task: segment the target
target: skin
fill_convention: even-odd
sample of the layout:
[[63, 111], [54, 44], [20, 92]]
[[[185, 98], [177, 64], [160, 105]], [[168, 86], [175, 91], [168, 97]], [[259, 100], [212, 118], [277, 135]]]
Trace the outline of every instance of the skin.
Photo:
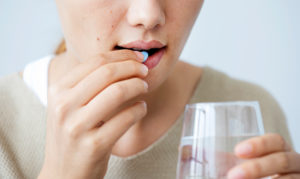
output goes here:
[[[138, 153], [153, 143], [169, 129], [183, 111], [202, 75], [202, 69], [183, 62], [178, 59], [203, 3], [203, 0], [96, 0], [56, 0], [67, 48], [66, 52], [54, 58], [51, 62], [49, 70], [48, 109], [47, 110], [47, 132], [44, 164], [38, 178], [104, 178], [109, 157], [113, 154], [124, 158]], [[157, 66], [150, 70], [143, 70], [142, 58], [132, 51], [128, 50], [114, 50], [114, 46], [128, 43], [137, 40], [158, 40], [167, 46], [165, 55]], [[260, 159], [266, 162], [271, 160], [265, 157], [271, 153], [286, 152], [271, 145], [276, 137], [259, 137], [252, 140], [257, 143], [262, 139], [271, 144], [268, 148], [259, 147]], [[274, 170], [275, 171], [256, 170], [259, 174], [246, 173], [249, 179], [258, 176], [281, 173], [282, 169]], [[296, 163], [292, 161], [290, 176], [300, 171]], [[238, 166], [252, 172], [250, 165], [256, 162], [250, 161], [249, 165]], [[293, 153], [294, 158], [299, 158], [299, 154]], [[256, 156], [248, 154], [249, 158]]]

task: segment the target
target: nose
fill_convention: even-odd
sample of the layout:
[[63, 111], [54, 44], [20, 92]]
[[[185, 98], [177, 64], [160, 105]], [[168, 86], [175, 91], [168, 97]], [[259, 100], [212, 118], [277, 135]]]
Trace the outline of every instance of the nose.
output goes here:
[[165, 23], [165, 16], [164, 11], [162, 6], [158, 1], [160, 0], [132, 0], [127, 13], [127, 18], [130, 25], [137, 27], [137, 26], [141, 26], [146, 29], [149, 30], [159, 26], [163, 26]]

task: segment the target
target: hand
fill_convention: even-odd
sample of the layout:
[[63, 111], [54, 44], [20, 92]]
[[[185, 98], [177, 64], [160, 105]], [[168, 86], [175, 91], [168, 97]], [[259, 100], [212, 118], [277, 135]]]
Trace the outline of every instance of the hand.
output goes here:
[[103, 178], [107, 169], [107, 165], [111, 152], [112, 148], [118, 139], [133, 125], [139, 120], [145, 116], [147, 111], [145, 102], [137, 102], [130, 106], [123, 105], [131, 99], [139, 95], [146, 93], [148, 89], [147, 84], [143, 79], [148, 73], [147, 67], [141, 63], [143, 59], [133, 51], [127, 50], [114, 51], [106, 54], [102, 54], [99, 58], [80, 63], [60, 79], [57, 83], [50, 86], [48, 96], [49, 102], [47, 110], [47, 131], [44, 163], [39, 178], [72, 179], [86, 179]]
[[237, 145], [235, 149], [235, 153], [239, 158], [248, 159], [243, 163], [235, 167], [229, 171], [228, 176], [229, 179], [255, 179], [269, 176], [273, 176], [273, 178], [284, 179], [296, 179], [300, 178], [300, 154], [293, 152], [291, 148], [280, 135], [276, 134], [266, 134], [266, 135], [258, 137], [253, 138], [245, 141]]

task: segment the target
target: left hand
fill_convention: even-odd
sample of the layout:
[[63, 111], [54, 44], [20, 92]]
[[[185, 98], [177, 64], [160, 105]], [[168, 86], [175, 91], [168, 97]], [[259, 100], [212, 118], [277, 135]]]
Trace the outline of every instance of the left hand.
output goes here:
[[228, 179], [255, 179], [270, 176], [277, 179], [300, 179], [300, 155], [291, 149], [291, 148], [281, 136], [277, 134], [267, 134], [262, 136], [252, 138], [241, 143], [236, 146], [235, 151], [235, 155], [240, 158], [245, 159], [249, 159], [239, 165], [238, 165], [231, 169], [228, 173]]

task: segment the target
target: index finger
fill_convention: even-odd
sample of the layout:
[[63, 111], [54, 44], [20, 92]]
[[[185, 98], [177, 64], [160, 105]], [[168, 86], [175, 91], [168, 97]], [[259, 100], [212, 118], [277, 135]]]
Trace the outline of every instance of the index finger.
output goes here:
[[118, 50], [116, 51], [108, 52], [92, 58], [78, 64], [69, 72], [65, 75], [63, 79], [59, 82], [58, 86], [65, 88], [70, 88], [74, 86], [89, 74], [101, 66], [102, 66], [108, 63], [117, 62], [128, 60], [136, 60], [140, 62], [142, 62], [144, 58], [142, 53], [137, 51], [127, 50]]
[[248, 140], [242, 142], [235, 147], [235, 153], [238, 157], [243, 158], [251, 158], [263, 156], [271, 153], [278, 152], [291, 151], [291, 147], [287, 144], [284, 138], [278, 134], [268, 134], [261, 136], [252, 138]]

